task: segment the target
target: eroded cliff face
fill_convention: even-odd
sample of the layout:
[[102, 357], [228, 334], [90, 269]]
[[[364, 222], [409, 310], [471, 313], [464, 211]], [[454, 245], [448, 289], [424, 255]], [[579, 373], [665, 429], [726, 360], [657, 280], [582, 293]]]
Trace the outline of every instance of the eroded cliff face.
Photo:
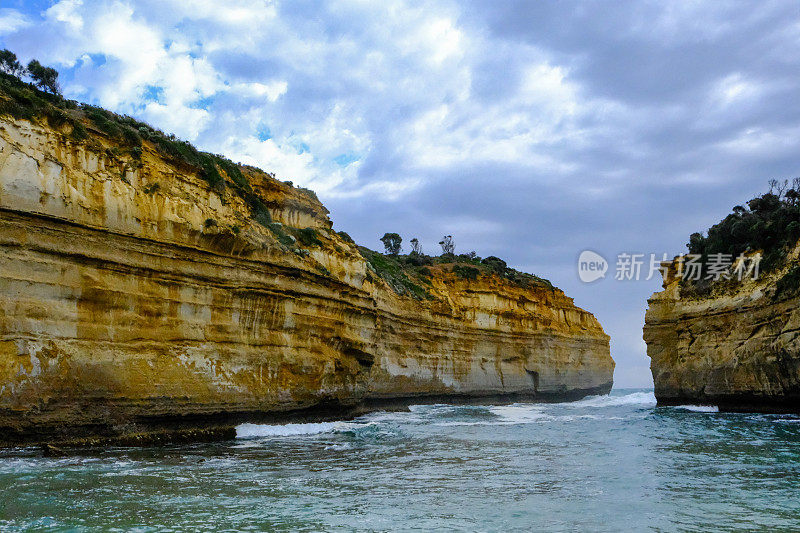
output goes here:
[[316, 228], [320, 243], [306, 248], [280, 242], [271, 230], [253, 220], [243, 199], [227, 190], [214, 190], [196, 174], [167, 161], [147, 142], [136, 160], [96, 130], [82, 142], [46, 125], [0, 117], [0, 443], [61, 441], [84, 437], [122, 437], [164, 430], [229, 427], [234, 422], [270, 414], [356, 407], [393, 398], [525, 394], [547, 399], [605, 392], [611, 387], [614, 364], [610, 356], [608, 339], [595, 318], [559, 291], [544, 287], [522, 288], [494, 275], [468, 281], [433, 267], [428, 299], [400, 296], [371, 271], [356, 247], [332, 231], [326, 210], [315, 197], [252, 168], [241, 169], [277, 221], [287, 226]]
[[706, 297], [689, 297], [682, 294], [675, 263], [665, 276], [664, 290], [650, 297], [645, 320], [644, 334], [658, 401], [662, 404], [698, 403], [719, 405], [721, 409], [739, 410], [800, 412], [800, 299], [795, 291], [784, 290], [779, 282], [798, 261], [796, 249], [789, 257], [789, 266], [755, 281], [748, 280], [727, 289], [716, 290]]

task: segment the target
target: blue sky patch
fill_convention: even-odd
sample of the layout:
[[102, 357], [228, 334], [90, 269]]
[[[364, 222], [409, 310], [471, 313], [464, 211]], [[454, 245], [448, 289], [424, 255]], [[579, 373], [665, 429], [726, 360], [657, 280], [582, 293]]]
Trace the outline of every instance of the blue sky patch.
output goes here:
[[334, 162], [341, 167], [345, 167], [354, 162], [359, 160], [359, 155], [352, 153], [344, 153], [334, 158]]

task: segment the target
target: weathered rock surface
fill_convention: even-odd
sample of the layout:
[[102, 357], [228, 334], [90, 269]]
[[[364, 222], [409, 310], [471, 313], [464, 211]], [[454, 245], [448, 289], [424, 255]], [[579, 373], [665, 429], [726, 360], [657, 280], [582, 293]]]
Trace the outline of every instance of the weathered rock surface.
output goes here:
[[469, 281], [434, 268], [427, 300], [398, 295], [369, 269], [356, 247], [332, 231], [326, 209], [311, 195], [248, 167], [242, 169], [271, 211], [272, 219], [287, 226], [316, 228], [321, 243], [305, 252], [280, 243], [269, 229], [253, 221], [242, 199], [228, 191], [218, 192], [193, 173], [167, 162], [146, 144], [139, 163], [97, 132], [81, 143], [50, 127], [0, 117], [0, 443], [73, 441], [82, 438], [144, 443], [150, 434], [163, 443], [165, 431], [179, 432], [185, 438], [201, 438], [197, 431], [229, 436], [231, 423], [268, 417], [338, 414], [385, 400], [445, 396], [449, 398], [523, 394], [548, 399], [606, 392], [611, 388], [614, 363], [610, 356], [608, 338], [596, 320], [560, 291], [541, 287], [525, 289], [494, 275]]
[[[800, 412], [800, 299], [794, 293], [779, 290], [777, 283], [789, 267], [756, 281], [748, 280], [732, 289], [715, 291], [707, 297], [689, 297], [682, 294], [674, 263], [664, 280], [664, 290], [651, 296], [645, 320], [644, 333], [658, 402], [665, 405], [686, 404], [715, 404], [726, 410]], [[797, 263], [797, 250], [790, 257], [790, 265]]]

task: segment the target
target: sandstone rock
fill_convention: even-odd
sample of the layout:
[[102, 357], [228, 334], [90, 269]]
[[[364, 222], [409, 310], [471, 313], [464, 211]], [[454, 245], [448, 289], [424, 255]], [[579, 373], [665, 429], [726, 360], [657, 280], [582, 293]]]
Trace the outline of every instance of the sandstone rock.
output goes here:
[[332, 232], [327, 210], [311, 194], [249, 168], [241, 168], [281, 228], [318, 228], [321, 244], [304, 254], [293, 254], [268, 227], [253, 221], [244, 201], [229, 190], [217, 192], [198, 176], [166, 161], [146, 142], [135, 170], [119, 171], [127, 163], [106, 155], [113, 142], [95, 133], [80, 143], [44, 125], [0, 117], [0, 443], [98, 441], [115, 437], [120, 442], [162, 442], [194, 435], [231, 435], [232, 423], [281, 416], [337, 416], [390, 400], [521, 395], [546, 399], [606, 392], [611, 388], [613, 368], [608, 339], [596, 319], [560, 291], [542, 287], [524, 289], [494, 275], [467, 282], [434, 268], [427, 300], [399, 295], [369, 269], [356, 247]]
[[[651, 296], [645, 319], [644, 334], [658, 402], [665, 405], [684, 404], [714, 404], [728, 410], [800, 412], [800, 298], [776, 290], [777, 281], [784, 275], [789, 267], [756, 281], [749, 280], [731, 290], [716, 290], [707, 297], [693, 298], [681, 294], [681, 288], [674, 263], [664, 279], [664, 290]], [[796, 250], [791, 256], [790, 265], [797, 262]]]

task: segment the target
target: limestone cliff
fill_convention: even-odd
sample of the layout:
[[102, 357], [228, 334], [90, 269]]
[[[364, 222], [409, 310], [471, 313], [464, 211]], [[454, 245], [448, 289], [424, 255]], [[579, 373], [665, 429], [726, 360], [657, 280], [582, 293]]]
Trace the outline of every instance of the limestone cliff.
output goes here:
[[651, 296], [645, 320], [644, 333], [658, 402], [665, 405], [687, 403], [714, 404], [723, 409], [738, 410], [800, 412], [800, 298], [797, 291], [798, 269], [798, 249], [789, 254], [786, 266], [758, 279], [718, 285], [709, 294], [698, 295], [680, 283], [675, 261], [664, 275], [664, 290]]
[[[149, 140], [130, 150], [88, 121], [19, 120], [0, 114], [0, 442], [70, 441], [80, 437], [122, 438], [161, 431], [230, 428], [234, 422], [283, 413], [314, 415], [415, 397], [470, 397], [520, 394], [548, 400], [609, 391], [614, 367], [607, 337], [593, 315], [577, 307], [560, 290], [541, 285], [525, 287], [484, 271], [475, 279], [464, 279], [443, 265], [431, 266], [421, 294], [393, 290], [365, 259], [354, 244], [333, 231], [327, 211], [310, 192], [279, 181], [256, 168], [216, 169], [227, 183], [213, 185], [196, 168], [178, 163]], [[247, 182], [247, 194], [236, 193], [231, 181], [239, 171]], [[254, 204], [269, 209], [254, 220]]]

